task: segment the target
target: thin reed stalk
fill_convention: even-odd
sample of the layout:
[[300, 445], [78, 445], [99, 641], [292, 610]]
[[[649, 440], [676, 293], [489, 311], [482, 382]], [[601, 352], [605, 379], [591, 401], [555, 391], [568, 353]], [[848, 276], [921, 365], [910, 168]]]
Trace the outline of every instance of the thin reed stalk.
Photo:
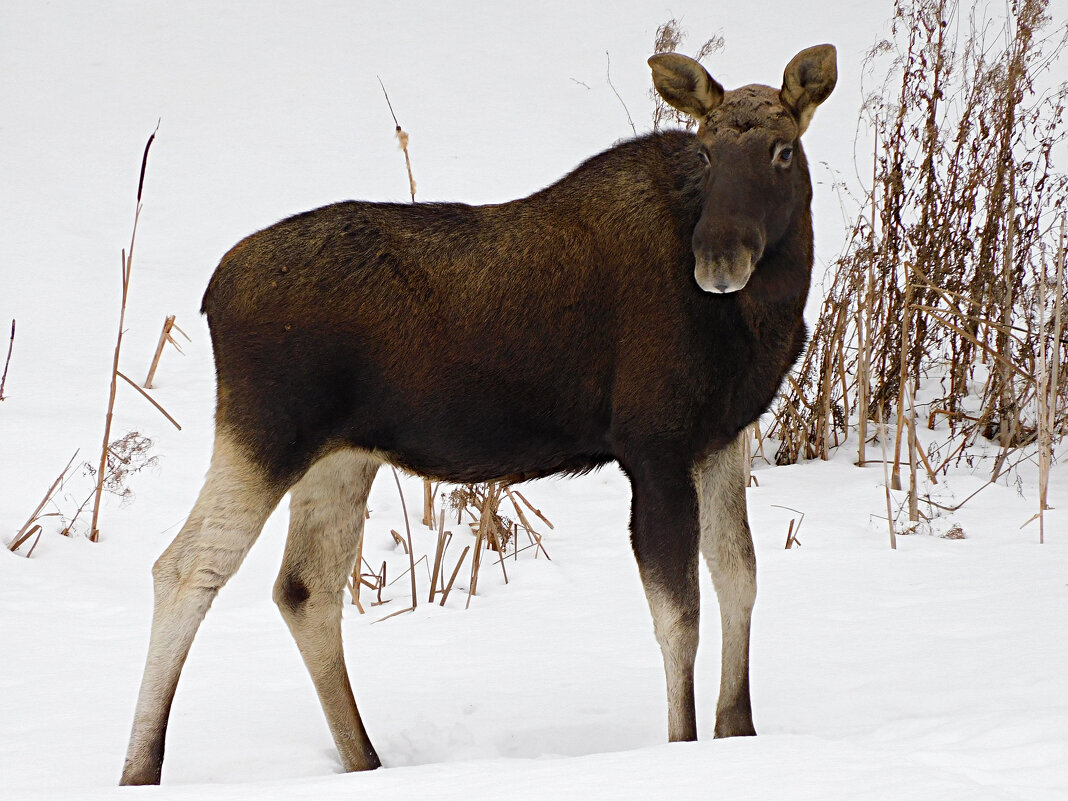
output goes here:
[[12, 354], [16, 328], [16, 320], [12, 319], [11, 330], [7, 352], [2, 376], [0, 376], [0, 401], [4, 401], [6, 397], [4, 394], [8, 372]]

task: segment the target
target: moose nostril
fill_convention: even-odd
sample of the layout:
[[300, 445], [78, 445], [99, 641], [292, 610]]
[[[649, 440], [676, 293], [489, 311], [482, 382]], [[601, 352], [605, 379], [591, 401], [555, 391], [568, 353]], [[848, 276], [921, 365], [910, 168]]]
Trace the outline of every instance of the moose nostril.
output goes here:
[[714, 286], [717, 291], [721, 293], [726, 293], [728, 289], [728, 283], [724, 282], [717, 282]]

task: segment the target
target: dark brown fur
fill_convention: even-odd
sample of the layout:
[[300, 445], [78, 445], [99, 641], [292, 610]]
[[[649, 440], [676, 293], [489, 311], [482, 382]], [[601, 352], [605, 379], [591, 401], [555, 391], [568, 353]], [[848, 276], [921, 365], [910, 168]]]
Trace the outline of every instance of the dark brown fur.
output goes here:
[[342, 443], [382, 452], [390, 461], [429, 476], [462, 482], [587, 470], [615, 459], [625, 467], [648, 455], [690, 467], [709, 450], [722, 447], [767, 408], [786, 370], [800, 354], [805, 334], [802, 318], [812, 256], [808, 177], [803, 162], [795, 172], [797, 200], [784, 235], [769, 245], [749, 284], [738, 293], [706, 294], [694, 281], [693, 233], [703, 206], [696, 136], [675, 130], [629, 141], [593, 158], [558, 183], [528, 198], [500, 205], [340, 203], [290, 218], [244, 240], [223, 259], [203, 300], [213, 337], [219, 388], [217, 424], [238, 435], [280, 482], [292, 483], [318, 456]]

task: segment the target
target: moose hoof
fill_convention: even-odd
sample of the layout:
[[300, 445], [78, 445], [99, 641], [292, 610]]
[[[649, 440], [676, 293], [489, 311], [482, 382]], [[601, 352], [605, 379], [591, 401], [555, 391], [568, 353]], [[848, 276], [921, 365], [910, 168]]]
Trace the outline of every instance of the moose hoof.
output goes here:
[[156, 785], [160, 785], [161, 772], [161, 768], [141, 768], [131, 765], [125, 765], [119, 784], [121, 786], [133, 786]]
[[366, 749], [347, 755], [347, 758], [343, 758], [343, 770], [346, 772], [358, 772], [374, 770], [382, 766], [381, 761], [373, 747], [368, 745]]
[[756, 732], [752, 719], [751, 712], [743, 712], [736, 710], [718, 713], [713, 737], [720, 738], [743, 736], [755, 736]]

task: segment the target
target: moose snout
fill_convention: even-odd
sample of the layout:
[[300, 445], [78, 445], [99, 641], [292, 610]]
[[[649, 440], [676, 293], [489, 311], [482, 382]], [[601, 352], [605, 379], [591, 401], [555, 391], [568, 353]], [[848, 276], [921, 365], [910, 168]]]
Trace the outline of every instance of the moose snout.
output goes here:
[[695, 264], [694, 278], [701, 289], [712, 294], [723, 294], [739, 291], [745, 287], [763, 253], [763, 237], [759, 231], [740, 226], [731, 234], [710, 230], [704, 226], [699, 226], [695, 232], [692, 241]]
[[701, 289], [708, 293], [723, 294], [738, 291], [745, 287], [759, 257], [747, 247], [738, 247], [728, 253], [716, 254], [695, 254], [695, 266], [694, 277]]

